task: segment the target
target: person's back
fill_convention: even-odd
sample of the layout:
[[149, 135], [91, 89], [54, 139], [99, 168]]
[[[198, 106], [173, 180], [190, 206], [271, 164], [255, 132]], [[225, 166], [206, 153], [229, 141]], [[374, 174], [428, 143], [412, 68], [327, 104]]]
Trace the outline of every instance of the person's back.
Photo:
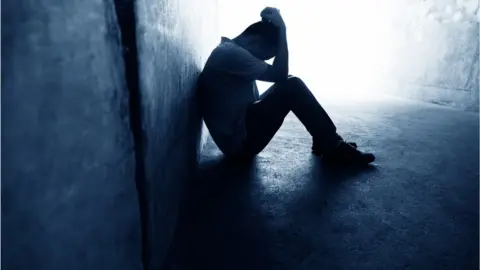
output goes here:
[[265, 63], [257, 59], [246, 50], [236, 44], [231, 40], [227, 38], [222, 38], [221, 42], [212, 52], [206, 63], [201, 76], [201, 100], [203, 117], [213, 139], [219, 148], [226, 154], [236, 154], [241, 148], [246, 135], [245, 124], [245, 111], [248, 105], [258, 100], [258, 90], [254, 79], [257, 74], [263, 72], [265, 68]]

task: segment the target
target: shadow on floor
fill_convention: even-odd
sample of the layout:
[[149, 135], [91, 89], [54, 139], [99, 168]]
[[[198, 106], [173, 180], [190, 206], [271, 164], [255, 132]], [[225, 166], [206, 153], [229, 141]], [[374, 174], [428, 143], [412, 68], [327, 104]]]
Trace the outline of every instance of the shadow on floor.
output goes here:
[[[308, 243], [301, 243], [299, 238], [290, 236], [296, 232], [290, 228], [278, 231], [283, 225], [278, 223], [287, 222], [295, 216], [294, 209], [288, 206], [300, 201], [299, 208], [303, 205], [302, 199], [291, 200], [288, 194], [272, 193], [265, 190], [265, 186], [276, 186], [262, 183], [262, 179], [276, 178], [275, 173], [264, 174], [258, 157], [249, 162], [238, 163], [218, 155], [211, 157], [206, 157], [199, 166], [196, 179], [190, 185], [186, 210], [181, 217], [174, 250], [176, 265], [174, 269], [294, 269], [310, 254], [317, 248], [309, 247]], [[376, 167], [347, 170], [325, 166], [315, 155], [307, 160], [306, 169], [302, 178], [305, 185], [304, 190], [311, 194], [306, 203], [316, 204], [316, 216], [331, 195], [343, 185], [347, 185], [361, 174], [376, 172]], [[298, 173], [294, 173], [290, 176], [279, 177], [293, 183]]]
[[200, 165], [197, 176], [191, 183], [188, 206], [179, 223], [173, 253], [174, 269], [312, 269], [367, 269], [478, 269], [479, 206], [478, 201], [479, 188], [478, 153], [479, 124], [478, 115], [431, 106], [390, 101], [381, 102], [331, 108], [332, 117], [344, 137], [359, 144], [360, 149], [375, 152], [378, 162], [376, 168], [363, 171], [344, 171], [323, 167], [310, 152], [311, 138], [294, 115], [287, 116], [285, 123], [264, 151], [251, 164], [233, 164], [223, 159], [212, 142], [205, 147], [205, 158]]

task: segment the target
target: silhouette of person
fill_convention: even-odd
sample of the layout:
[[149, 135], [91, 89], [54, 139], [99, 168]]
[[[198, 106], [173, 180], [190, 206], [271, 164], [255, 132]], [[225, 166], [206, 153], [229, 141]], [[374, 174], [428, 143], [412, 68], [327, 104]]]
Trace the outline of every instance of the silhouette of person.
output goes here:
[[[262, 20], [251, 25], [242, 33], [233, 39], [222, 37], [220, 43], [211, 53], [199, 78], [200, 104], [204, 120], [213, 140], [225, 156], [243, 159], [253, 157], [264, 149], [279, 129], [288, 113], [293, 112], [312, 136], [312, 153], [321, 157], [325, 161], [343, 165], [365, 165], [375, 161], [375, 156], [371, 153], [365, 153], [358, 150], [355, 143], [345, 141], [336, 133], [336, 126], [302, 80], [296, 76], [289, 76], [287, 36], [285, 24], [278, 9], [267, 6], [260, 14]], [[259, 97], [256, 80], [275, 83]], [[264, 61], [275, 57], [272, 66]]]

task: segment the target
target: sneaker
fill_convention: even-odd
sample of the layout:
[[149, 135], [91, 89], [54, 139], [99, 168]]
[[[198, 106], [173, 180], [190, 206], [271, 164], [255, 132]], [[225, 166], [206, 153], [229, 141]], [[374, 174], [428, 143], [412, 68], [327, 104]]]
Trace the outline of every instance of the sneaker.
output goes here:
[[350, 144], [345, 142], [343, 142], [327, 154], [323, 154], [322, 160], [328, 163], [347, 166], [366, 165], [375, 161], [375, 156], [371, 153], [365, 153], [358, 150]]
[[[314, 143], [312, 147], [311, 150], [312, 148], [312, 153], [316, 155], [317, 156], [322, 156], [323, 154], [323, 152], [319, 149], [317, 148], [315, 144]], [[357, 148], [357, 144], [354, 142], [346, 142], [346, 143], [355, 148]]]

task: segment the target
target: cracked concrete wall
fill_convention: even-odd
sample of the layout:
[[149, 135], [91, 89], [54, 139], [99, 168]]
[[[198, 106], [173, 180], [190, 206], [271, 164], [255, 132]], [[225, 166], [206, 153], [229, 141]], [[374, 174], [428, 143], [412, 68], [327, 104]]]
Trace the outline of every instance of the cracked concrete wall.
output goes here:
[[187, 180], [192, 176], [196, 166], [201, 135], [202, 122], [198, 114], [195, 91], [196, 80], [210, 52], [219, 41], [217, 26], [217, 0], [200, 1], [194, 0], [137, 0], [136, 5], [138, 57], [139, 61], [139, 85], [142, 107], [143, 142], [146, 186], [148, 245], [149, 269], [161, 269], [171, 243], [179, 209], [180, 202], [186, 188]]
[[125, 82], [119, 30], [112, 1], [61, 1], [51, 0], [19, 1], [7, 0], [2, 2], [2, 163], [2, 269], [43, 269], [48, 270], [73, 269], [141, 269], [139, 208], [134, 175], [135, 164], [134, 149], [129, 120], [128, 94]]
[[440, 0], [438, 1], [395, 1], [394, 7], [395, 13], [392, 30], [395, 34], [396, 40], [392, 53], [395, 57], [390, 73], [392, 77], [391, 81], [396, 83], [394, 94], [441, 104], [449, 105], [478, 112], [479, 90], [479, 50], [480, 42], [479, 31], [480, 13], [478, 1], [474, 0], [455, 1], [451, 0]]
[[[156, 1], [145, 0], [131, 1], [70, 1], [40, 0], [27, 2], [3, 1], [2, 6], [2, 125], [3, 162], [2, 167], [2, 231], [4, 248], [2, 252], [2, 268], [8, 269], [142, 269], [142, 255], [141, 222], [145, 221], [147, 261], [145, 266], [149, 269], [161, 269], [172, 239], [180, 204], [189, 178], [195, 170], [197, 159], [208, 132], [202, 123], [196, 104], [196, 80], [211, 50], [219, 41], [217, 26], [217, 1], [173, 0]], [[121, 48], [131, 43], [130, 34], [136, 40], [138, 55], [128, 60], [130, 47]], [[131, 20], [130, 13], [136, 16], [136, 33], [124, 27]], [[135, 180], [141, 181], [147, 197], [140, 200]], [[124, 68], [136, 59], [139, 76]], [[141, 100], [136, 104], [131, 103], [132, 91], [138, 91]], [[140, 122], [142, 140], [135, 141], [134, 132]], [[140, 106], [140, 116], [132, 116], [132, 106]], [[146, 207], [147, 217], [144, 221], [139, 210]], [[144, 172], [143, 179], [137, 179], [140, 166]], [[135, 157], [140, 148], [143, 156]]]

